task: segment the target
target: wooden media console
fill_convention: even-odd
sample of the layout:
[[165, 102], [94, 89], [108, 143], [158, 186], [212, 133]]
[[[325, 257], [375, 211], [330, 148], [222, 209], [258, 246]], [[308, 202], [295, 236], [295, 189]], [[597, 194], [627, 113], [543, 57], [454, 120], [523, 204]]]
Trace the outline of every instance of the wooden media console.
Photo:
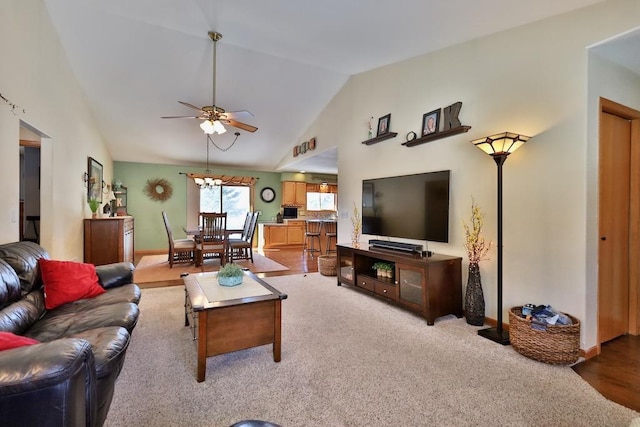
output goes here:
[[[337, 246], [337, 285], [350, 285], [355, 288], [385, 299], [418, 314], [426, 319], [428, 325], [433, 325], [436, 318], [450, 314], [463, 317], [462, 298], [461, 269], [462, 258], [438, 254], [427, 257], [401, 252], [372, 248], [367, 243], [357, 246], [341, 244]], [[394, 265], [391, 278], [378, 277], [372, 267], [376, 262], [386, 262]]]

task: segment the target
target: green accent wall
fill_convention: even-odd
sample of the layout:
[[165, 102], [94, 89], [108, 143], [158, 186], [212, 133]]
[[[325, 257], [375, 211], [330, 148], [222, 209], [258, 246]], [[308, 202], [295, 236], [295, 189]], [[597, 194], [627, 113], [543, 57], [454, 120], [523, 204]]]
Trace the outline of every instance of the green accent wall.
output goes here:
[[[127, 213], [135, 218], [135, 238], [134, 242], [136, 251], [166, 250], [168, 246], [167, 236], [162, 219], [161, 212], [166, 211], [170, 221], [174, 239], [186, 238], [182, 229], [186, 224], [186, 186], [188, 177], [179, 173], [202, 173], [203, 169], [199, 167], [189, 167], [174, 165], [121, 162], [115, 161], [113, 165], [113, 174], [114, 180], [121, 180], [123, 186], [127, 187]], [[248, 170], [216, 168], [214, 173], [227, 175], [248, 176], [258, 178], [255, 188], [253, 204], [254, 211], [262, 211], [260, 221], [266, 221], [273, 217], [279, 212], [281, 203], [281, 173], [252, 171]], [[173, 191], [172, 197], [163, 202], [151, 200], [143, 191], [148, 179], [164, 179], [172, 185]], [[276, 193], [276, 199], [270, 203], [263, 202], [259, 196], [260, 190], [265, 187], [272, 187]]]

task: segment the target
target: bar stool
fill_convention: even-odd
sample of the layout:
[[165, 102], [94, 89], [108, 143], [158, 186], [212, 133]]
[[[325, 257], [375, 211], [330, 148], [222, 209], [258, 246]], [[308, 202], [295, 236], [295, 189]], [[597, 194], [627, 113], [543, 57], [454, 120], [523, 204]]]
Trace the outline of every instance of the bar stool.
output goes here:
[[327, 237], [325, 254], [329, 254], [329, 252], [336, 252], [336, 249], [331, 249], [332, 239], [337, 245], [337, 226], [336, 221], [323, 221], [323, 227], [325, 232], [325, 236]]
[[[307, 253], [312, 255], [316, 252], [322, 255], [322, 251], [320, 238], [323, 224], [322, 221], [305, 221], [305, 236], [303, 248], [303, 254]], [[314, 239], [317, 239], [318, 244], [318, 248], [315, 248]]]

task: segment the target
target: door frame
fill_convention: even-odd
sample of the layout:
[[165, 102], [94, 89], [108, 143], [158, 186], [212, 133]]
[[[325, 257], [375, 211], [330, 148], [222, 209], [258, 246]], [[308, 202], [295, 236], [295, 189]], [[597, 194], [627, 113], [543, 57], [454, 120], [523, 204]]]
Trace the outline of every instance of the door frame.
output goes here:
[[[640, 259], [640, 112], [610, 100], [601, 97], [599, 101], [599, 145], [603, 141], [602, 113], [612, 114], [631, 121], [630, 171], [629, 206], [629, 260], [635, 260]], [[640, 329], [640, 318], [638, 311], [640, 304], [640, 263], [629, 262], [629, 302], [628, 333], [638, 336]], [[601, 353], [601, 347], [599, 331], [599, 304], [597, 325], [598, 325], [597, 353]], [[598, 296], [600, 293], [600, 282], [598, 278]], [[601, 165], [599, 161], [598, 166], [600, 174]], [[630, 197], [634, 194], [639, 197]], [[600, 252], [597, 257], [600, 259]]]

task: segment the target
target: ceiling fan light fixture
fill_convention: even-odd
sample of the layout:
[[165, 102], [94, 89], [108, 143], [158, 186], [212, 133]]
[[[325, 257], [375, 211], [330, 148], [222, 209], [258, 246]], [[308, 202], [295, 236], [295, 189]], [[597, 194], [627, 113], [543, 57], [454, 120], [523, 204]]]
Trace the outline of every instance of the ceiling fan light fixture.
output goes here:
[[202, 129], [205, 134], [213, 134], [215, 131], [215, 127], [212, 121], [210, 120], [205, 120], [200, 124], [200, 128]]
[[217, 134], [222, 134], [226, 132], [226, 128], [223, 125], [219, 120], [215, 120], [212, 125], [215, 132], [219, 133]]

